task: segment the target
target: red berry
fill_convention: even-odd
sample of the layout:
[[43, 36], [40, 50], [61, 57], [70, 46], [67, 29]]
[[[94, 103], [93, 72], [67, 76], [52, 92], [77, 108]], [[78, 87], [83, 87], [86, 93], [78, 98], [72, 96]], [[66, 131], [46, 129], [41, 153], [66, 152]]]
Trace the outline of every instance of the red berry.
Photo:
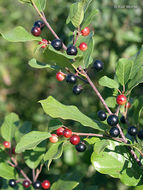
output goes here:
[[126, 102], [128, 103], [125, 105], [125, 108], [130, 108], [131, 107], [131, 103], [130, 102]]
[[48, 41], [45, 39], [41, 39], [43, 40], [38, 43], [43, 45], [40, 47], [42, 48], [46, 48], [48, 44]]
[[124, 105], [125, 104], [127, 100], [126, 96], [125, 96], [121, 94], [122, 95], [118, 95], [116, 99], [117, 104], [122, 105]]
[[90, 32], [90, 29], [87, 27], [86, 27], [82, 30], [81, 31], [82, 36], [88, 36]]
[[69, 138], [72, 136], [72, 130], [68, 129], [65, 129], [63, 132], [64, 137]]
[[58, 128], [56, 132], [56, 133], [58, 136], [62, 136], [63, 134], [63, 132], [65, 129], [61, 127], [62, 128]]
[[5, 148], [10, 148], [11, 147], [11, 143], [7, 141], [5, 141], [4, 140], [3, 145]]
[[26, 188], [28, 188], [31, 184], [28, 180], [24, 180], [23, 182], [23, 186]]
[[83, 42], [79, 45], [79, 49], [82, 51], [86, 51], [88, 47], [86, 43], [84, 42]]
[[56, 79], [59, 81], [63, 81], [65, 78], [65, 74], [61, 72], [57, 72], [59, 73], [56, 73]]
[[77, 135], [72, 135], [70, 139], [71, 144], [75, 145], [79, 144], [80, 140], [80, 137]]
[[42, 183], [42, 188], [45, 189], [49, 189], [51, 185], [49, 180], [44, 180]]
[[35, 36], [40, 36], [41, 32], [41, 29], [38, 27], [33, 27], [31, 31], [31, 33]]
[[51, 143], [55, 143], [58, 142], [58, 136], [56, 134], [52, 134], [52, 135], [49, 139]]

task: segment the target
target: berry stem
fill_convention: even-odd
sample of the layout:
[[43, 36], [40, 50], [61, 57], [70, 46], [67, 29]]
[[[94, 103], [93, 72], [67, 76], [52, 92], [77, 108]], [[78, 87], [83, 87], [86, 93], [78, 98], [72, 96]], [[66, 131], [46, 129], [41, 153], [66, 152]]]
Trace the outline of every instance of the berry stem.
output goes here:
[[[45, 16], [44, 12], [40, 12], [35, 3], [33, 0], [31, 0], [33, 6], [41, 18], [44, 22], [47, 27], [55, 37], [56, 39], [60, 39], [53, 29], [52, 28], [48, 22]], [[63, 47], [66, 51], [67, 48], [64, 43], [63, 45]]]
[[41, 164], [40, 167], [40, 169], [37, 169], [36, 171], [35, 182], [37, 180], [42, 170], [43, 166], [43, 164]]
[[35, 169], [32, 169], [33, 182], [37, 181], [35, 179]]

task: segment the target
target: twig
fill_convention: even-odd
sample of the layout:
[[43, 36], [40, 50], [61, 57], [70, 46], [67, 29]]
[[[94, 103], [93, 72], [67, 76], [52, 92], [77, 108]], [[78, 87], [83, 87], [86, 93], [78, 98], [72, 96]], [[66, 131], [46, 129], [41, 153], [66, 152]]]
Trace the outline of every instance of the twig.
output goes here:
[[38, 178], [38, 177], [42, 170], [43, 164], [41, 164], [40, 167], [40, 169], [37, 169], [36, 171], [35, 182]]
[[35, 169], [32, 169], [33, 181], [33, 182], [37, 181], [35, 179]]

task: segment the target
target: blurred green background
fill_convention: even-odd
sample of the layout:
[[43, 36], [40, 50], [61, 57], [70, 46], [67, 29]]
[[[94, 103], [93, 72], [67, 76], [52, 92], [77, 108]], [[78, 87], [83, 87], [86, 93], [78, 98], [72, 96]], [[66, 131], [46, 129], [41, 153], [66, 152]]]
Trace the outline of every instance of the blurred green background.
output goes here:
[[[88, 85], [84, 85], [84, 92], [79, 96], [72, 95], [72, 86], [70, 86], [65, 82], [58, 82], [55, 78], [56, 72], [47, 69], [41, 70], [32, 69], [28, 64], [28, 60], [32, 58], [34, 49], [36, 45], [35, 42], [23, 43], [9, 43], [0, 36], [0, 116], [1, 120], [8, 113], [13, 111], [17, 113], [23, 121], [32, 121], [33, 129], [43, 130], [47, 130], [49, 118], [44, 113], [38, 101], [47, 98], [50, 94], [58, 100], [65, 104], [73, 104], [79, 107], [81, 111], [94, 119], [98, 110], [103, 108], [101, 104]], [[139, 0], [128, 0], [124, 1], [110, 0], [104, 0], [96, 1], [94, 0], [89, 8], [89, 12], [95, 8], [99, 9], [99, 14], [95, 16], [90, 28], [95, 32], [95, 46], [93, 54], [93, 58], [102, 60], [105, 64], [105, 69], [97, 75], [92, 71], [92, 67], [89, 68], [89, 74], [98, 87], [97, 80], [104, 75], [113, 76], [116, 62], [119, 58], [124, 57], [128, 58], [136, 53], [141, 47], [143, 40], [143, 2]], [[61, 175], [68, 174], [77, 174], [77, 178], [81, 179], [80, 186], [75, 190], [82, 190], [83, 188], [87, 190], [119, 190], [136, 189], [132, 187], [130, 188], [120, 183], [120, 181], [101, 174], [97, 173], [90, 164], [90, 156], [92, 149], [90, 146], [85, 154], [77, 154], [74, 150], [70, 149], [65, 150], [64, 156], [60, 159], [53, 163], [50, 173], [45, 168], [45, 174], [54, 182]], [[0, 0], [0, 30], [7, 31], [19, 25], [20, 25], [27, 29], [30, 33], [33, 23], [39, 18], [33, 8], [20, 3], [16, 0]], [[70, 30], [65, 24], [66, 18], [67, 18], [70, 5], [75, 1], [61, 0], [54, 0], [50, 1], [47, 1], [47, 7], [45, 13], [48, 21], [62, 40], [68, 45], [68, 38], [66, 37]], [[99, 87], [99, 88], [104, 98], [112, 95], [112, 91], [110, 90]], [[133, 97], [142, 94], [143, 90], [142, 84], [131, 93]], [[50, 40], [55, 39], [45, 27], [42, 37]], [[77, 123], [71, 122], [65, 122], [65, 124], [83, 131]]]

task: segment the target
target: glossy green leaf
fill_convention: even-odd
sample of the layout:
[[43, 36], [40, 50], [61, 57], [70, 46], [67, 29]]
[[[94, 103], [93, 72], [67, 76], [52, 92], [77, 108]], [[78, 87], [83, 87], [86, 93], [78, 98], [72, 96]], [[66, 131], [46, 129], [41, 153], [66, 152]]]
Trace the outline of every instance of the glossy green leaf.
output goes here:
[[90, 127], [101, 131], [105, 130], [106, 126], [100, 122], [94, 121], [90, 118], [85, 115], [79, 111], [79, 109], [75, 106], [69, 106], [62, 104], [55, 99], [51, 96], [50, 95], [47, 99], [39, 101], [41, 104], [45, 112], [49, 115], [54, 118], [61, 118], [66, 120], [67, 119], [73, 120], [79, 122], [84, 126]]
[[107, 146], [108, 144], [109, 146], [109, 141], [104, 139], [103, 139], [99, 141], [94, 144], [94, 152], [97, 154], [99, 154], [104, 151], [104, 150]]
[[109, 97], [105, 99], [105, 101], [108, 107], [112, 108], [116, 108], [115, 107], [117, 103], [116, 102], [116, 97]]
[[99, 83], [101, 86], [105, 86], [105, 87], [118, 89], [119, 88], [119, 84], [114, 80], [109, 78], [110, 77], [104, 76], [101, 78], [100, 77]]
[[20, 141], [17, 145], [16, 148], [16, 152], [19, 153], [26, 151], [24, 150], [29, 150], [34, 148], [41, 142], [45, 140], [51, 136], [50, 133], [37, 131], [33, 131], [23, 136]]
[[33, 0], [39, 10], [39, 11], [43, 11], [44, 10], [46, 6], [46, 1], [48, 0]]
[[4, 32], [0, 31], [0, 32], [4, 39], [5, 39], [11, 42], [24, 42], [36, 40], [36, 41], [40, 41], [43, 39], [40, 37], [36, 37], [34, 36], [30, 33], [25, 30], [22, 26], [19, 26], [7, 32]]
[[1, 177], [8, 180], [11, 179], [16, 179], [15, 174], [15, 168], [12, 167], [5, 163], [0, 163], [0, 177]]
[[84, 141], [88, 142], [88, 144], [94, 144], [100, 141], [100, 138], [96, 137], [90, 137], [92, 138], [88, 137], [90, 138], [84, 138]]
[[58, 182], [53, 183], [50, 190], [63, 190], [63, 189], [67, 190], [71, 190], [75, 188], [79, 183], [76, 181], [61, 180], [56, 181]]
[[11, 141], [15, 134], [15, 131], [19, 124], [19, 119], [18, 115], [14, 113], [9, 113], [11, 114], [8, 114], [5, 118], [3, 123], [1, 127], [1, 134], [3, 138], [7, 141], [11, 142]]

